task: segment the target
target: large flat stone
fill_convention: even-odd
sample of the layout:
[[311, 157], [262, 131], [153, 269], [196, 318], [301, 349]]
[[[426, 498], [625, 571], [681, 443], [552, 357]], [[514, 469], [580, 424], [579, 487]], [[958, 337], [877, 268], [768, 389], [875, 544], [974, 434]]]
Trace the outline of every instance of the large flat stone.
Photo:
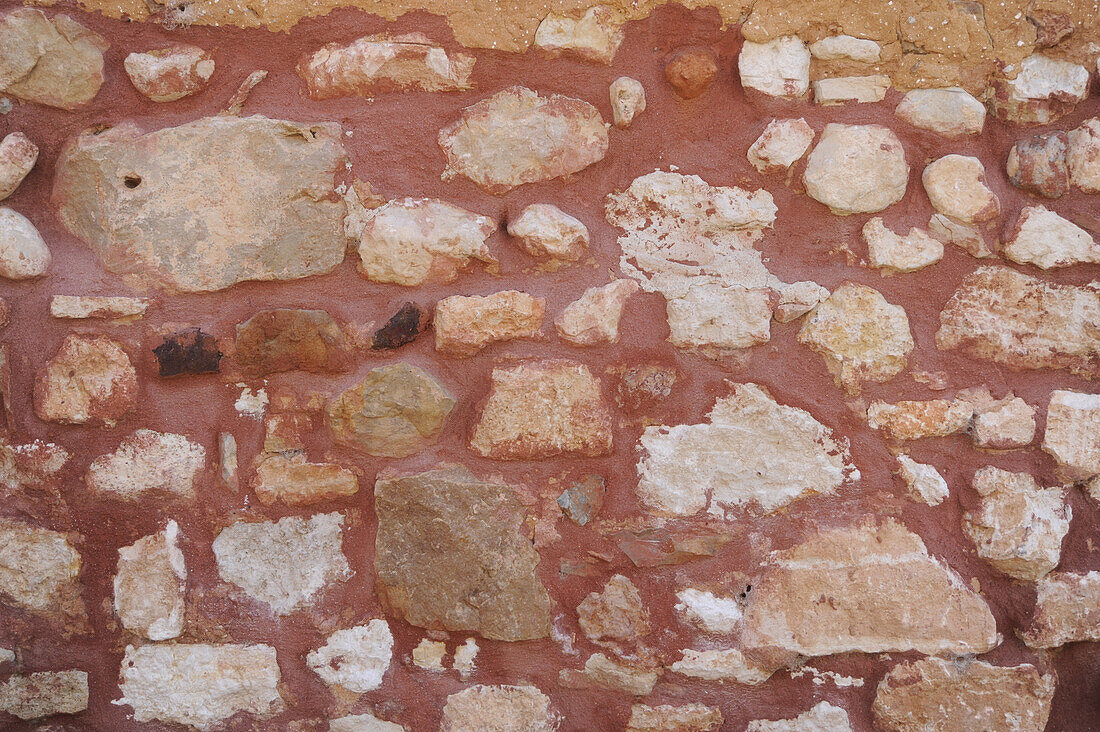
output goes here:
[[104, 81], [104, 53], [108, 47], [107, 41], [101, 36], [78, 23], [67, 15], [59, 14], [49, 17], [41, 10], [27, 7], [13, 10], [0, 19], [0, 91], [26, 101], [69, 110], [85, 105], [95, 97]]

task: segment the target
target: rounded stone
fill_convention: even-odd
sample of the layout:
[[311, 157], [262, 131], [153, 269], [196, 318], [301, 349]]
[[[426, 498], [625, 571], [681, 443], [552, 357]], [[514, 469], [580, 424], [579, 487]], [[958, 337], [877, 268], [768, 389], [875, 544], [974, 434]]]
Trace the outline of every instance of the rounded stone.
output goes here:
[[0, 208], [0, 276], [15, 280], [29, 279], [43, 275], [50, 265], [51, 255], [43, 239], [35, 227], [27, 218], [8, 208]]
[[902, 143], [890, 129], [879, 125], [851, 125], [832, 123], [826, 126], [819, 141], [809, 156], [803, 179], [808, 194], [814, 199], [826, 205], [837, 215], [880, 212], [903, 198], [907, 187], [909, 172]]
[[665, 69], [665, 78], [682, 99], [692, 99], [702, 95], [716, 78], [718, 66], [714, 52], [709, 49], [694, 48], [680, 50], [672, 56]]

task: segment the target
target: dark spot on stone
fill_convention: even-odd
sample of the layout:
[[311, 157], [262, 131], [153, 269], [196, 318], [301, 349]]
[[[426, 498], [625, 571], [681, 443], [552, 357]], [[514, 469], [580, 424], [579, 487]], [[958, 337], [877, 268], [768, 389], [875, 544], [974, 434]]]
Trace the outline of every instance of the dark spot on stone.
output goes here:
[[430, 318], [416, 303], [406, 302], [388, 322], [373, 335], [371, 345], [372, 350], [387, 350], [394, 349], [411, 342], [421, 333], [425, 330], [430, 322]]
[[133, 175], [129, 175], [124, 177], [124, 184], [126, 188], [131, 189], [135, 189], [141, 184], [142, 180], [140, 176]]
[[220, 372], [220, 362], [222, 355], [217, 346], [216, 337], [201, 331], [198, 327], [192, 327], [167, 336], [153, 351], [159, 366], [159, 376], [164, 377], [216, 373]]

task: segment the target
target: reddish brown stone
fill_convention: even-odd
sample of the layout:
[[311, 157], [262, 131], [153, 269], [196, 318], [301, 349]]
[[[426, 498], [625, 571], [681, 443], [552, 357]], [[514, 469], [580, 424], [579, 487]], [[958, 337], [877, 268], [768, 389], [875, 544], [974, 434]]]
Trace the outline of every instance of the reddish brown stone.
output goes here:
[[431, 317], [429, 313], [413, 302], [406, 302], [387, 322], [384, 326], [375, 332], [371, 341], [371, 350], [391, 350], [412, 342], [430, 325]]
[[1036, 29], [1036, 45], [1040, 48], [1046, 48], [1054, 46], [1073, 32], [1075, 26], [1073, 16], [1071, 15], [1051, 10], [1045, 10], [1030, 6], [1026, 18]]
[[160, 376], [164, 377], [218, 373], [222, 356], [215, 337], [203, 332], [199, 327], [192, 327], [164, 337], [162, 343], [152, 350], [157, 361]]
[[578, 619], [581, 627], [590, 640], [597, 642], [604, 641], [632, 642], [649, 633], [649, 614], [635, 585], [627, 578], [621, 575], [613, 575], [601, 592], [592, 592], [580, 604], [577, 608]]
[[729, 534], [720, 530], [689, 526], [677, 527], [670, 526], [636, 531], [623, 531], [616, 535], [619, 548], [638, 567], [649, 567], [675, 565], [714, 556], [721, 547], [733, 538]]
[[1057, 198], [1066, 193], [1069, 187], [1069, 175], [1066, 156], [1068, 141], [1066, 132], [1058, 131], [1038, 135], [1018, 140], [1010, 151], [1006, 165], [1006, 171], [1012, 184], [1024, 190], [1049, 198]]
[[711, 49], [691, 48], [677, 51], [665, 66], [665, 78], [679, 96], [684, 99], [693, 99], [703, 94], [716, 78], [718, 68], [715, 54]]
[[652, 365], [624, 367], [619, 374], [619, 379], [616, 389], [616, 400], [620, 407], [633, 411], [637, 411], [656, 405], [669, 397], [678, 375], [675, 369]]
[[320, 310], [273, 309], [260, 311], [247, 321], [237, 326], [236, 345], [236, 360], [247, 375], [258, 376], [293, 370], [301, 370], [313, 372], [338, 372], [346, 369], [350, 365], [351, 351], [338, 324], [327, 312]]

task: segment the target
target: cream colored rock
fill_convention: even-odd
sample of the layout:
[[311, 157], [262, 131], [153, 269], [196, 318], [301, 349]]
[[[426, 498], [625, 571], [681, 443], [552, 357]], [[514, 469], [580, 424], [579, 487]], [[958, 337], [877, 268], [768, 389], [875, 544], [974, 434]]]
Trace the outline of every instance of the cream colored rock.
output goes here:
[[773, 670], [760, 667], [745, 657], [741, 651], [735, 648], [714, 650], [700, 650], [686, 649], [682, 650], [682, 658], [672, 664], [669, 668], [674, 673], [707, 681], [731, 682], [748, 685], [757, 685], [766, 681], [772, 676]]
[[891, 403], [874, 400], [867, 410], [868, 423], [871, 428], [883, 431], [889, 438], [899, 440], [912, 440], [930, 437], [942, 437], [963, 431], [967, 428], [974, 413], [974, 406], [965, 400], [934, 399], [925, 401], [907, 400]]
[[130, 53], [123, 61], [124, 69], [137, 90], [153, 102], [171, 102], [194, 94], [205, 88], [215, 70], [215, 63], [211, 54], [198, 47], [186, 44], [176, 44], [171, 46], [147, 51]]
[[1089, 83], [1089, 71], [1083, 66], [1036, 53], [1024, 58], [1016, 68], [1015, 64], [1004, 70], [1006, 76], [1016, 71], [1015, 78], [998, 78], [994, 80], [992, 105], [998, 116], [1009, 121], [1026, 124], [1048, 124], [1071, 112], [1077, 104], [1087, 96]]
[[863, 381], [882, 382], [890, 380], [906, 367], [908, 354], [913, 350], [914, 344], [906, 312], [902, 307], [888, 303], [878, 291], [865, 285], [847, 282], [842, 284], [808, 316], [798, 334], [798, 341], [822, 355], [837, 384], [851, 394], [859, 394]]
[[929, 233], [938, 240], [946, 244], [953, 244], [975, 258], [989, 258], [994, 256], [994, 248], [996, 244], [996, 239], [977, 227], [953, 220], [946, 216], [937, 213], [931, 216], [928, 227]]
[[574, 688], [584, 688], [593, 687], [635, 696], [645, 696], [651, 693], [660, 675], [661, 670], [629, 660], [620, 660], [616, 657], [610, 657], [602, 653], [593, 653], [586, 661], [583, 670], [563, 669], [558, 676], [563, 686]]
[[777, 403], [765, 390], [754, 384], [736, 384], [729, 396], [719, 399], [708, 415], [708, 421], [698, 425], [646, 426], [638, 444], [643, 454], [637, 465], [639, 480], [636, 490], [644, 506], [657, 513], [674, 516], [688, 516], [703, 510], [721, 516], [754, 505], [769, 513], [811, 494], [831, 494], [846, 480], [859, 478], [849, 459], [846, 440], [837, 438], [807, 411]]
[[337, 631], [331, 634], [324, 645], [309, 652], [306, 659], [307, 665], [328, 685], [337, 686], [357, 694], [361, 694], [379, 688], [390, 665], [394, 640], [385, 620], [376, 618], [363, 625]]
[[773, 313], [771, 289], [704, 285], [688, 291], [685, 296], [669, 300], [666, 309], [670, 333], [669, 342], [680, 348], [713, 347], [721, 349], [734, 349], [747, 348], [768, 342], [771, 336], [770, 323]]
[[1042, 449], [1054, 457], [1063, 478], [1072, 481], [1086, 481], [1090, 492], [1096, 500], [1100, 500], [1100, 420], [1100, 394], [1085, 393], [1066, 390], [1054, 390], [1051, 395], [1048, 407]]
[[448, 696], [443, 709], [441, 732], [553, 732], [559, 727], [558, 717], [551, 708], [549, 698], [535, 686], [499, 686], [477, 685]]
[[65, 339], [54, 356], [38, 374], [34, 386], [34, 411], [40, 419], [67, 424], [104, 424], [110, 426], [136, 406], [137, 382], [136, 372], [127, 354], [117, 342], [103, 336], [93, 337], [72, 334]]
[[63, 319], [120, 319], [124, 318], [137, 319], [144, 315], [151, 302], [148, 298], [53, 295], [50, 301], [50, 313], [52, 317]]
[[1033, 264], [1043, 269], [1047, 269], [1085, 263], [1100, 264], [1100, 246], [1088, 232], [1041, 205], [1024, 207], [1011, 236], [1003, 250], [1005, 257], [1015, 262], [1023, 264]]
[[453, 662], [453, 669], [459, 672], [461, 678], [465, 680], [476, 670], [476, 657], [481, 650], [474, 638], [467, 638], [465, 642], [455, 648]]
[[609, 641], [632, 642], [649, 633], [649, 614], [635, 585], [625, 576], [617, 574], [610, 578], [602, 591], [590, 593], [577, 607], [579, 625], [587, 637], [594, 642]]
[[859, 62], [872, 63], [879, 61], [881, 50], [881, 46], [875, 41], [843, 34], [834, 36], [828, 36], [809, 45], [809, 49], [812, 57], [822, 60], [839, 60], [848, 59]]
[[0, 45], [3, 49], [3, 63], [0, 67], [0, 91], [25, 101], [68, 110], [76, 109], [93, 101], [103, 82], [104, 53], [110, 45], [104, 38], [61, 13], [48, 18], [42, 10], [26, 7], [12, 10], [0, 18]]
[[745, 41], [738, 59], [738, 69], [742, 85], [746, 89], [754, 89], [770, 96], [781, 97], [798, 97], [804, 95], [809, 87], [810, 53], [805, 44], [796, 36], [783, 36], [764, 43]]
[[622, 76], [614, 80], [609, 87], [609, 93], [613, 116], [614, 125], [619, 128], [627, 129], [640, 112], [645, 111], [646, 105], [645, 90], [642, 83], [630, 77]]
[[778, 304], [773, 314], [776, 321], [782, 323], [787, 323], [811, 311], [830, 296], [829, 289], [810, 281], [800, 281], [789, 285], [782, 290]]
[[917, 462], [907, 455], [901, 453], [896, 457], [899, 465], [898, 473], [906, 484], [910, 497], [931, 506], [940, 505], [949, 494], [949, 488], [947, 483], [936, 468], [931, 465]]
[[185, 609], [184, 598], [187, 575], [184, 557], [178, 545], [179, 527], [175, 521], [169, 520], [165, 529], [155, 534], [141, 538], [133, 544], [119, 549], [119, 558], [113, 583], [115, 611], [125, 629], [154, 641], [162, 641], [178, 637], [183, 631]]
[[1071, 185], [1086, 193], [1100, 193], [1100, 116], [1086, 120], [1080, 125], [1067, 133], [1068, 143], [1066, 158]]
[[51, 256], [49, 249], [35, 226], [25, 217], [9, 208], [0, 207], [0, 277], [15, 280], [23, 280], [42, 276], [50, 266]]
[[22, 181], [33, 168], [38, 156], [39, 149], [22, 131], [17, 131], [7, 134], [0, 142], [0, 201], [13, 194]]
[[882, 101], [892, 84], [889, 76], [883, 75], [871, 75], [867, 76], [856, 76], [824, 78], [813, 82], [813, 97], [816, 104], [825, 106], [843, 104], [847, 102], [870, 103]]
[[195, 482], [206, 466], [206, 452], [202, 446], [191, 442], [183, 435], [162, 433], [142, 428], [124, 439], [115, 452], [99, 457], [90, 464], [84, 480], [90, 490], [100, 495], [108, 494], [126, 501], [140, 500], [148, 493], [166, 493], [185, 498], [192, 498], [195, 494]]
[[725, 634], [734, 632], [742, 616], [740, 603], [734, 598], [717, 596], [712, 592], [691, 588], [687, 588], [676, 593], [679, 602], [673, 607], [688, 622], [703, 631], [712, 634]]
[[814, 131], [803, 118], [796, 119], [773, 119], [749, 148], [747, 152], [748, 161], [761, 173], [773, 172], [786, 170], [805, 155], [815, 135]]
[[42, 614], [54, 616], [83, 616], [84, 610], [80, 596], [81, 588], [78, 578], [81, 567], [81, 556], [66, 534], [33, 526], [23, 522], [0, 517], [0, 595], [6, 602]]
[[303, 454], [292, 450], [285, 454], [268, 454], [258, 458], [252, 487], [261, 503], [268, 505], [278, 501], [288, 505], [306, 505], [340, 497], [354, 495], [359, 489], [358, 478], [351, 470], [332, 463], [311, 463]]
[[912, 227], [905, 236], [896, 233], [886, 227], [881, 218], [876, 217], [869, 220], [862, 229], [862, 236], [868, 247], [868, 258], [871, 266], [899, 272], [913, 272], [940, 261], [943, 255], [943, 244], [923, 230]]
[[720, 728], [724, 720], [722, 713], [719, 709], [696, 703], [675, 706], [669, 705], [652, 706], [637, 704], [632, 706], [626, 732], [706, 732]]
[[996, 450], [1020, 448], [1029, 445], [1034, 441], [1036, 428], [1034, 409], [1022, 399], [1011, 394], [985, 409], [976, 411], [971, 426], [971, 437], [977, 447]]
[[445, 671], [444, 660], [447, 654], [445, 643], [424, 638], [419, 643], [412, 651], [412, 661], [418, 667], [430, 671], [440, 673]]
[[825, 128], [818, 142], [809, 156], [803, 179], [808, 195], [829, 207], [836, 215], [878, 212], [901, 200], [908, 184], [909, 170], [903, 145], [892, 131], [880, 125], [853, 125], [830, 123]]
[[16, 655], [14, 650], [6, 648], [0, 648], [0, 664], [14, 663], [16, 659]]
[[1049, 574], [1037, 582], [1037, 599], [1032, 624], [1020, 635], [1027, 645], [1034, 648], [1055, 648], [1071, 642], [1086, 641], [1100, 641], [1100, 571], [1092, 571], [1084, 573], [1058, 572]]
[[0, 710], [24, 720], [33, 719], [59, 714], [75, 714], [87, 710], [89, 697], [88, 673], [80, 670], [65, 670], [12, 675], [0, 684]]
[[359, 273], [371, 281], [409, 286], [417, 286], [429, 281], [451, 282], [473, 260], [481, 262], [492, 270], [497, 263], [485, 241], [496, 229], [495, 223], [487, 217], [470, 212], [437, 199], [406, 199], [389, 202], [373, 212], [362, 228], [357, 249], [360, 258]]
[[586, 346], [617, 342], [619, 337], [619, 325], [626, 301], [641, 288], [634, 279], [618, 279], [606, 285], [587, 289], [581, 297], [567, 306], [555, 321], [555, 326], [562, 339], [575, 345]]
[[440, 300], [436, 305], [433, 321], [436, 351], [443, 354], [462, 357], [472, 356], [491, 344], [510, 340], [537, 338], [541, 331], [546, 300], [513, 290], [497, 292], [487, 296], [466, 296], [454, 295]]
[[1073, 509], [1066, 503], [1066, 489], [1062, 487], [1041, 487], [1030, 474], [1009, 472], [988, 465], [975, 472], [972, 485], [981, 497], [980, 506], [964, 515], [964, 530], [976, 545], [978, 554], [998, 570], [1016, 579], [1035, 582], [1054, 569], [1060, 561], [1062, 542], [1069, 529]]
[[220, 578], [237, 586], [250, 598], [267, 604], [276, 615], [285, 615], [313, 604], [325, 588], [332, 583], [348, 579], [353, 573], [341, 548], [344, 515], [335, 513], [316, 514], [307, 518], [292, 516], [273, 522], [237, 522], [222, 530], [215, 539], [212, 546]]
[[774, 720], [754, 720], [749, 722], [746, 732], [851, 732], [852, 730], [847, 712], [842, 708], [833, 705], [828, 702], [821, 701], [809, 710], [791, 719]]
[[382, 720], [370, 714], [360, 714], [356, 715], [350, 715], [331, 720], [328, 728], [330, 732], [406, 732], [405, 728], [398, 724]]
[[261, 719], [282, 710], [283, 701], [278, 688], [281, 678], [275, 648], [266, 645], [210, 644], [173, 644], [127, 646], [121, 667], [119, 685], [122, 695], [115, 703], [132, 707], [135, 722], [158, 721], [192, 726], [203, 732], [220, 727], [222, 722], [241, 712]]
[[1000, 215], [1000, 199], [986, 186], [984, 166], [978, 158], [954, 154], [950, 154], [933, 161], [923, 170], [922, 181], [926, 192], [933, 207], [944, 216], [966, 224], [984, 223]]
[[958, 87], [928, 89], [914, 89], [907, 92], [895, 109], [895, 114], [910, 125], [947, 137], [956, 137], [981, 134], [984, 125], [986, 110], [984, 105], [965, 90]]
[[604, 64], [611, 64], [615, 54], [625, 35], [622, 29], [622, 24], [612, 9], [603, 5], [595, 5], [588, 8], [579, 18], [550, 13], [539, 24], [534, 37], [534, 46], [555, 55], [566, 53], [588, 60]]
[[507, 229], [509, 235], [518, 239], [520, 246], [532, 256], [563, 262], [577, 262], [588, 252], [589, 234], [587, 227], [580, 221], [550, 204], [532, 204], [523, 209], [517, 218], [508, 222]]

